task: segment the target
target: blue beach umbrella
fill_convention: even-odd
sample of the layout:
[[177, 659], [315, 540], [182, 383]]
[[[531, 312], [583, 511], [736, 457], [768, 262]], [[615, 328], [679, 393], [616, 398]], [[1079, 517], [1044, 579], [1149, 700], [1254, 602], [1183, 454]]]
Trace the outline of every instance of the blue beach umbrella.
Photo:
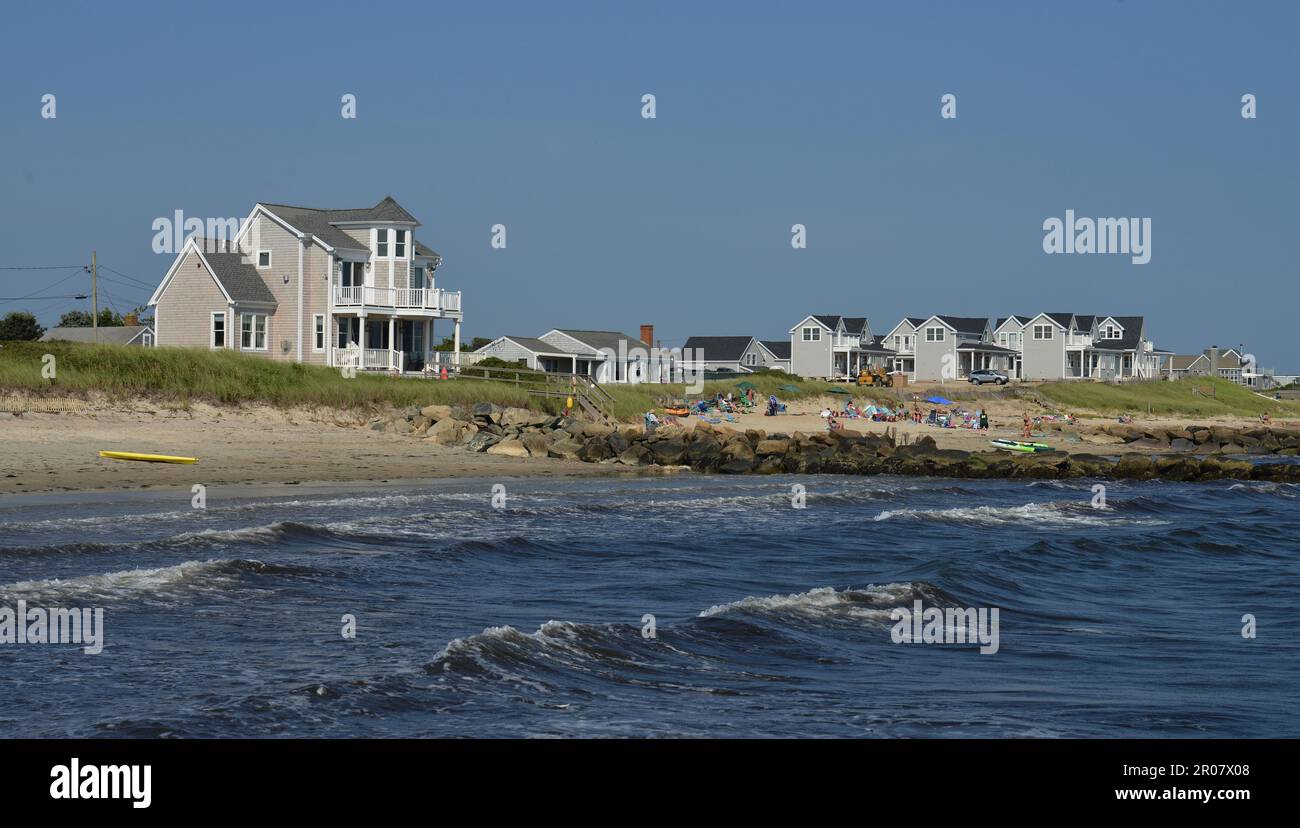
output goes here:
[[926, 402], [943, 405], [951, 405], [952, 401], [942, 397], [933, 396], [926, 398]]

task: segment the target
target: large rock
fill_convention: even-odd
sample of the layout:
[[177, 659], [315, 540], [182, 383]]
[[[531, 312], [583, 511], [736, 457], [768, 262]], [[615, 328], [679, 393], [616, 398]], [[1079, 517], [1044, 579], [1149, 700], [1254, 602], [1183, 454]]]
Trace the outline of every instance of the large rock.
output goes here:
[[633, 443], [627, 449], [618, 455], [617, 461], [623, 464], [633, 466], [647, 465], [653, 462], [653, 456], [649, 450], [642, 445]]
[[759, 457], [774, 456], [782, 456], [790, 449], [790, 440], [782, 438], [768, 438], [758, 442], [755, 448], [755, 452]]
[[656, 462], [661, 465], [678, 465], [682, 463], [685, 455], [686, 447], [680, 439], [670, 439], [655, 442], [650, 448]]
[[470, 451], [483, 452], [502, 441], [503, 438], [485, 430], [481, 430], [476, 433], [465, 443], [465, 447]]
[[442, 445], [452, 445], [460, 443], [465, 432], [465, 424], [451, 417], [439, 420], [428, 428], [424, 436], [427, 441]]
[[530, 456], [539, 457], [547, 457], [549, 446], [551, 441], [545, 436], [536, 432], [526, 432], [519, 439], [522, 444], [527, 450]]
[[510, 438], [502, 441], [486, 449], [486, 454], [501, 455], [512, 457], [526, 457], [530, 456], [530, 452], [521, 440], [516, 438]]
[[447, 405], [431, 404], [420, 409], [420, 414], [433, 422], [448, 418], [452, 416], [452, 411], [451, 406]]
[[1146, 479], [1152, 476], [1152, 462], [1149, 456], [1136, 453], [1129, 453], [1123, 455], [1115, 465], [1112, 473], [1117, 477], [1127, 479]]
[[610, 455], [610, 449], [607, 443], [602, 439], [598, 437], [588, 437], [578, 452], [578, 459], [587, 462], [598, 462], [607, 459]]
[[548, 448], [548, 456], [557, 458], [575, 460], [579, 459], [579, 452], [583, 445], [574, 440], [570, 437], [566, 437], [551, 442]]

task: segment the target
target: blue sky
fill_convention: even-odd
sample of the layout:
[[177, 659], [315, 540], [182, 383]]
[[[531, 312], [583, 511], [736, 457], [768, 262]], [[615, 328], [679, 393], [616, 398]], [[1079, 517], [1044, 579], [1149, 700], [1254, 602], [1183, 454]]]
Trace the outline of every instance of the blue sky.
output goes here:
[[[537, 334], [555, 326], [635, 330], [646, 321], [668, 345], [694, 334], [750, 334], [779, 339], [807, 313], [866, 314], [879, 334], [907, 314], [1001, 315], [1045, 310], [1144, 316], [1157, 345], [1182, 352], [1243, 342], [1264, 367], [1300, 372], [1294, 317], [1300, 293], [1295, 255], [1300, 133], [1299, 2], [1099, 2], [1091, 3], [388, 3], [235, 3], [197, 10], [182, 4], [21, 4], [6, 12], [6, 48], [0, 52], [0, 227], [4, 227], [0, 266], [88, 264], [90, 251], [126, 278], [104, 284], [118, 308], [143, 303], [171, 260], [151, 252], [152, 221], [180, 209], [193, 216], [244, 216], [257, 200], [334, 207], [368, 206], [390, 193], [422, 221], [418, 237], [445, 256], [439, 285], [465, 291], [466, 335]], [[1044, 254], [1042, 222], [1070, 208], [1080, 215], [1151, 217], [1152, 261], [1138, 267], [1125, 256]], [[0, 297], [74, 292], [49, 283], [71, 271], [0, 271]], [[83, 301], [34, 299], [0, 306], [38, 310], [46, 325]], [[339, 117], [342, 94], [358, 95], [357, 120]], [[940, 96], [956, 93], [958, 118], [940, 119]], [[808, 249], [790, 248], [793, 223], [808, 226]], [[1257, 95], [1259, 118], [1239, 117], [1244, 93]], [[657, 95], [657, 119], [640, 118], [642, 94]], [[490, 226], [507, 226], [508, 248], [491, 249]], [[57, 119], [39, 117], [45, 93], [57, 95]]]

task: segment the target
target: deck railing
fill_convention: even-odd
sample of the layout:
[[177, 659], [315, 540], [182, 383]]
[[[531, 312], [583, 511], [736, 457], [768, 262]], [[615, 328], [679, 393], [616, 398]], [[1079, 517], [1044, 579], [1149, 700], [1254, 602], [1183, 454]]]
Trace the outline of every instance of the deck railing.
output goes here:
[[373, 307], [393, 309], [431, 310], [453, 312], [461, 312], [461, 292], [426, 288], [398, 288], [363, 286], [335, 286], [334, 303], [336, 307]]

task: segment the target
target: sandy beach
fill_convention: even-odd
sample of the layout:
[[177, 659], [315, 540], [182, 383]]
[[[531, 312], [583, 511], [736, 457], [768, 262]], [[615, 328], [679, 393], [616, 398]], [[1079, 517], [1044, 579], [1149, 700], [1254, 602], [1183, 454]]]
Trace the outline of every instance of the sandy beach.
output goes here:
[[[554, 459], [523, 459], [474, 453], [459, 448], [432, 445], [421, 440], [368, 430], [362, 417], [334, 417], [319, 412], [283, 411], [262, 407], [234, 409], [195, 404], [188, 412], [140, 407], [133, 411], [92, 410], [70, 413], [27, 413], [20, 416], [0, 412], [0, 494], [77, 490], [114, 490], [202, 485], [368, 481], [498, 475], [590, 476], [632, 472], [621, 468]], [[99, 458], [100, 449], [199, 457], [199, 464], [185, 465], [123, 461]]]
[[[184, 411], [139, 403], [131, 411], [99, 404], [77, 412], [0, 414], [0, 494], [80, 490], [117, 490], [202, 485], [299, 484], [349, 481], [367, 482], [477, 476], [580, 476], [654, 473], [613, 464], [593, 464], [549, 458], [518, 458], [477, 453], [368, 429], [365, 414], [196, 404]], [[880, 433], [892, 429], [902, 443], [931, 435], [941, 448], [987, 452], [990, 438], [1019, 438], [1023, 404], [1010, 399], [990, 402], [990, 430], [982, 431], [899, 422], [841, 421], [849, 431]], [[842, 407], [845, 398], [830, 396], [790, 403], [788, 413], [772, 418], [760, 412], [737, 414], [721, 425], [741, 430], [813, 434], [825, 431], [825, 421], [817, 414], [823, 406]], [[1079, 426], [1043, 432], [1035, 437], [1065, 451], [1105, 453], [1117, 440], [1093, 433], [1092, 427], [1110, 419], [1082, 419]], [[200, 457], [196, 466], [133, 462], [99, 458], [100, 449]], [[1204, 424], [1244, 425], [1242, 420], [1211, 418], [1196, 421]], [[1176, 425], [1187, 421], [1150, 419], [1141, 424]], [[701, 420], [693, 416], [679, 421], [690, 429]], [[854, 396], [858, 404], [867, 405], [869, 397]]]

